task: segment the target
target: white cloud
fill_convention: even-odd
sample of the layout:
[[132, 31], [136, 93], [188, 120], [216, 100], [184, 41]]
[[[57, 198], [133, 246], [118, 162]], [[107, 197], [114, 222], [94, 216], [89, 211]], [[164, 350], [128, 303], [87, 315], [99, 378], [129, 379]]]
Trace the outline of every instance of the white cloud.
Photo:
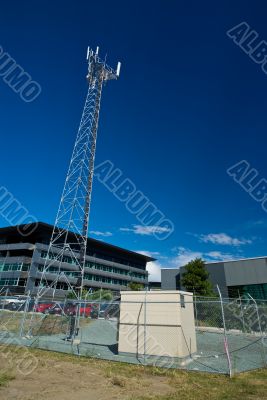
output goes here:
[[238, 259], [242, 258], [239, 256], [241, 255], [235, 255], [227, 253], [223, 253], [219, 251], [210, 251], [212, 252], [204, 253], [204, 258], [205, 260], [210, 262], [215, 261], [226, 261]]
[[162, 255], [157, 251], [151, 251], [153, 252], [149, 251], [149, 252], [146, 251], [141, 252], [144, 254], [148, 254], [151, 258], [152, 257], [164, 258], [164, 256], [160, 256]]
[[201, 258], [207, 262], [226, 261], [238, 259], [240, 258], [240, 255], [231, 254], [229, 253], [225, 253], [218, 251], [202, 252], [198, 251], [194, 251], [190, 249], [187, 249], [183, 247], [179, 247], [174, 250], [179, 254], [169, 260], [171, 268], [172, 267], [176, 267], [177, 268], [183, 266], [196, 258]]
[[172, 260], [171, 258], [171, 264], [176, 267], [178, 267], [182, 266], [186, 264], [190, 261], [196, 258], [200, 258], [204, 255], [201, 252], [195, 251], [190, 250], [183, 247], [177, 247], [179, 248], [175, 249], [178, 253]]
[[98, 231], [90, 231], [90, 234], [92, 234], [96, 236], [108, 237], [113, 235], [112, 233], [108, 231], [104, 232]]
[[[161, 280], [161, 271], [162, 265], [157, 261], [147, 262], [147, 268], [146, 268], [149, 274], [148, 277], [149, 282], [160, 282]], [[150, 257], [155, 257], [153, 256], [160, 254], [157, 252], [142, 251], [138, 251], [136, 252]]]
[[154, 225], [148, 226], [138, 225], [134, 225], [133, 228], [120, 228], [120, 231], [127, 232], [133, 232], [134, 234], [143, 235], [152, 235], [156, 233], [160, 233], [169, 232], [172, 230], [170, 228], [157, 226], [158, 225], [152, 226]]
[[194, 235], [200, 238], [198, 239], [202, 242], [206, 243], [210, 243], [222, 245], [227, 245], [238, 246], [252, 243], [252, 241], [248, 239], [238, 238], [231, 237], [231, 236], [225, 233], [211, 233], [209, 234]]
[[207, 253], [206, 253], [209, 257], [213, 258], [218, 259], [222, 258], [223, 255], [224, 254], [219, 251], [212, 251]]
[[161, 280], [161, 265], [157, 262], [149, 262], [147, 265], [147, 270], [149, 274], [148, 278], [149, 282], [160, 282]]
[[[240, 255], [225, 253], [218, 251], [203, 252], [199, 251], [195, 251], [187, 248], [181, 247], [177, 247], [172, 250], [177, 253], [175, 256], [168, 258], [164, 265], [161, 262], [155, 261], [147, 263], [147, 271], [149, 272], [149, 276], [148, 280], [153, 282], [157, 282], [161, 281], [161, 268], [177, 268], [181, 267], [185, 265], [196, 258], [202, 258], [204, 261], [209, 262], [227, 261], [231, 260], [240, 259]], [[142, 251], [135, 251], [138, 253], [148, 256], [153, 257], [158, 255], [158, 258], [166, 258], [163, 256], [161, 257], [158, 252]]]

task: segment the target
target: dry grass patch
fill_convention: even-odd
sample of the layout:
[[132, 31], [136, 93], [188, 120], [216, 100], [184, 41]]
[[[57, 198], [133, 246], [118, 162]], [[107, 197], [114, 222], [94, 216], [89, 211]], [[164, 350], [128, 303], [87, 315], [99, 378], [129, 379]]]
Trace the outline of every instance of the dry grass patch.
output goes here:
[[9, 382], [15, 379], [15, 375], [11, 371], [9, 372], [4, 372], [0, 373], [0, 388], [7, 386]]
[[[38, 360], [38, 366], [30, 375], [25, 377], [16, 372], [16, 377], [3, 369], [4, 364], [0, 361], [0, 378], [0, 398], [7, 400], [55, 400], [107, 400], [181, 400], [240, 400], [267, 400], [266, 384], [267, 380], [267, 370], [262, 370], [241, 374], [231, 379], [226, 376], [213, 374], [175, 370], [170, 370], [154, 367], [148, 367], [105, 361], [97, 359], [73, 356], [69, 354], [57, 353], [35, 349], [28, 349]], [[24, 348], [15, 347], [9, 356], [14, 366], [25, 350]], [[0, 356], [4, 354], [5, 349], [0, 347]]]
[[118, 376], [113, 376], [111, 379], [111, 383], [116, 386], [122, 387], [126, 387], [127, 383], [127, 380], [125, 378]]
[[[46, 315], [39, 313], [28, 313], [24, 321], [24, 333], [30, 332], [34, 336], [39, 336], [52, 335], [64, 333], [64, 334], [68, 331], [69, 327], [70, 317], [64, 316], [52, 315], [48, 314]], [[0, 330], [12, 333], [20, 333], [21, 325], [23, 317], [23, 312], [14, 311], [0, 310]], [[81, 327], [85, 326], [91, 322], [91, 319], [81, 318], [80, 321], [80, 325]]]

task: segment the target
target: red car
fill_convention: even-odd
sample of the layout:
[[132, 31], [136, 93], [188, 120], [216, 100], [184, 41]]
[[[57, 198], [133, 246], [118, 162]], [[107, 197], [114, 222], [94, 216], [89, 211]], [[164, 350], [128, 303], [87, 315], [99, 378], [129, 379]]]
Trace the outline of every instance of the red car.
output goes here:
[[[55, 314], [59, 315], [63, 314], [68, 315], [75, 315], [76, 313], [76, 309], [77, 305], [72, 303], [67, 304], [64, 306], [63, 304], [47, 303], [39, 303], [36, 308], [36, 312], [38, 312], [46, 314]], [[91, 304], [83, 303], [81, 303], [80, 308], [80, 316], [83, 317], [89, 317], [91, 314], [92, 308]]]
[[57, 303], [58, 304], [53, 304], [52, 306], [45, 310], [45, 313], [48, 314], [61, 315], [63, 313], [63, 309], [64, 305], [63, 304], [61, 305]]
[[[92, 308], [91, 304], [83, 303], [81, 303], [80, 308], [80, 316], [83, 317], [89, 317], [91, 313]], [[76, 310], [77, 304], [67, 304], [64, 308], [64, 313], [67, 315], [74, 315], [76, 314]]]
[[83, 303], [81, 303], [80, 308], [80, 316], [89, 317], [91, 313], [92, 308], [91, 304]]
[[38, 303], [35, 310], [37, 311], [35, 312], [45, 313], [46, 311], [47, 310], [53, 306], [53, 303]]
[[42, 312], [46, 314], [55, 315], [62, 315], [71, 316], [76, 314], [76, 305], [72, 303], [67, 303], [66, 305], [58, 303], [53, 303], [55, 304], [52, 304], [43, 311]]

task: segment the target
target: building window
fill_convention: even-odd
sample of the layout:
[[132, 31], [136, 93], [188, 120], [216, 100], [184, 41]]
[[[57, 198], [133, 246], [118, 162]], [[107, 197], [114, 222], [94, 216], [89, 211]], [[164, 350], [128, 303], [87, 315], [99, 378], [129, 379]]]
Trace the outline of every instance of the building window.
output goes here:
[[29, 271], [30, 267], [30, 264], [23, 264], [22, 267], [22, 271]]
[[229, 297], [235, 298], [248, 296], [249, 298], [248, 293], [253, 299], [258, 300], [267, 300], [267, 283], [262, 283], [264, 284], [258, 284], [244, 285], [228, 287], [228, 291]]
[[7, 263], [9, 264], [4, 263], [2, 264], [0, 264], [0, 272], [17, 271], [28, 271], [30, 267], [30, 264], [18, 263], [12, 263], [14, 264]]
[[17, 286], [18, 282], [18, 278], [16, 279], [0, 279], [0, 286]]

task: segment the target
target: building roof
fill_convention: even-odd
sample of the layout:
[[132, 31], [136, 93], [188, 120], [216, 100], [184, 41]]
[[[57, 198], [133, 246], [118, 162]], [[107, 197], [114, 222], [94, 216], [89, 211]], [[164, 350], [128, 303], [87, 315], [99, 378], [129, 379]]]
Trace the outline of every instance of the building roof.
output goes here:
[[267, 259], [267, 256], [260, 256], [258, 257], [242, 258], [238, 259], [226, 260], [216, 261], [206, 262], [205, 260], [205, 264], [214, 264], [221, 263], [236, 262], [245, 261], [261, 259]]
[[[36, 224], [37, 228], [33, 231], [31, 235], [38, 237], [38, 234], [42, 233], [46, 233], [47, 237], [51, 236], [53, 230], [53, 226], [49, 224], [42, 222], [35, 222], [37, 223], [24, 224], [12, 226], [4, 227], [0, 227], [0, 236], [7, 233], [11, 234], [16, 234], [20, 235], [19, 232], [24, 230], [22, 229], [26, 227], [29, 232], [33, 229]], [[134, 257], [138, 259], [146, 262], [155, 261], [155, 258], [150, 257], [136, 252], [119, 247], [99, 240], [88, 237], [88, 244], [95, 248], [96, 247], [100, 249], [107, 250], [118, 252], [122, 254]], [[27, 237], [25, 237], [25, 242], [27, 241]]]
[[[257, 257], [244, 258], [228, 260], [212, 261], [205, 261], [204, 259], [205, 264], [219, 264], [224, 263], [245, 261], [261, 259], [267, 259], [267, 256], [261, 256]], [[179, 270], [179, 269], [184, 267], [186, 264], [185, 265], [177, 267], [171, 268], [161, 268], [161, 270]]]

